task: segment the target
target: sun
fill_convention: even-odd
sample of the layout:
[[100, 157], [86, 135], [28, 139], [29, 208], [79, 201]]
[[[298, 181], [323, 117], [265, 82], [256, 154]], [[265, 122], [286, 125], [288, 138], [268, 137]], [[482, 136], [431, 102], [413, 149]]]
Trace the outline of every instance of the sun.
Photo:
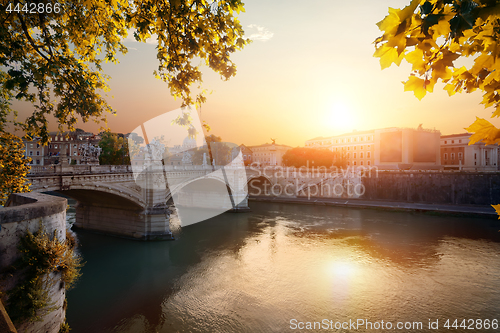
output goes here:
[[328, 115], [327, 115], [330, 126], [336, 129], [344, 130], [348, 131], [352, 131], [355, 124], [355, 120], [354, 119], [352, 110], [348, 106], [348, 105], [342, 102], [335, 102], [332, 106], [328, 111]]

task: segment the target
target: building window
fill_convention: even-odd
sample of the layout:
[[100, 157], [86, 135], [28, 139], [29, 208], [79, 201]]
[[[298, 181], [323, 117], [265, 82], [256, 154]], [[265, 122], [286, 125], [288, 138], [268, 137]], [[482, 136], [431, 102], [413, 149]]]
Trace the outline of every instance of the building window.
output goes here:
[[444, 160], [447, 160], [448, 158], [448, 154], [446, 153], [444, 153]]
[[57, 149], [57, 145], [54, 145], [54, 148]]
[[454, 141], [454, 140], [452, 140], [451, 142], [453, 145]]
[[50, 150], [52, 147], [52, 145], [50, 143], [49, 146]]
[[350, 162], [348, 160], [347, 165], [350, 165]]
[[477, 159], [477, 153], [474, 154], [474, 159]]
[[356, 161], [355, 162], [354, 160], [353, 165], [356, 165]]
[[40, 160], [38, 158], [36, 161], [37, 166], [38, 165], [40, 164]]
[[446, 141], [445, 139], [444, 144], [447, 144], [447, 140]]
[[33, 152], [31, 150], [29, 153], [30, 156], [33, 156]]
[[33, 148], [33, 144], [30, 144], [30, 148]]
[[363, 161], [362, 161], [358, 163], [360, 164], [358, 165], [363, 165]]
[[353, 155], [353, 158], [356, 158], [356, 153], [354, 151]]
[[451, 160], [454, 160], [455, 158], [455, 153], [451, 153]]
[[347, 147], [347, 150], [350, 150], [350, 147]]
[[36, 144], [37, 148], [40, 148], [40, 146], [37, 142], [37, 146]]
[[360, 158], [363, 158], [363, 152], [360, 153]]
[[356, 150], [357, 148], [357, 146], [353, 146], [355, 147], [352, 149]]
[[459, 152], [458, 155], [458, 159], [461, 160], [462, 158], [463, 157], [461, 152]]
[[77, 152], [74, 152], [74, 156], [77, 156]]
[[40, 151], [37, 151], [36, 154], [38, 157], [40, 155]]
[[365, 139], [362, 137], [361, 136], [360, 141], [363, 141]]
[[364, 146], [360, 146], [360, 149], [364, 149]]
[[477, 165], [477, 162], [474, 162], [474, 165]]
[[372, 163], [369, 161], [367, 161], [367, 165], [370, 165]]
[[460, 139], [459, 142], [460, 143], [463, 141]]
[[350, 153], [347, 153], [347, 158], [350, 158]]
[[367, 158], [371, 158], [371, 152], [367, 152]]

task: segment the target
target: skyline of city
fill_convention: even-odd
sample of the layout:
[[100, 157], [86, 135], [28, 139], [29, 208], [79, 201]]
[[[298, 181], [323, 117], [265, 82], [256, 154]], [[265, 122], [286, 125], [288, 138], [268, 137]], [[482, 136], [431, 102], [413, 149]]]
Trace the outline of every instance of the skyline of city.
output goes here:
[[[299, 146], [311, 138], [386, 127], [416, 127], [422, 123], [427, 128], [440, 129], [443, 135], [461, 133], [478, 117], [485, 118], [498, 126], [499, 119], [490, 119], [492, 109], [486, 109], [478, 103], [482, 100], [480, 93], [456, 94], [451, 99], [438, 83], [433, 92], [420, 101], [410, 92], [404, 92], [403, 84], [412, 68], [407, 62], [381, 71], [378, 59], [373, 57], [374, 49], [372, 42], [382, 33], [375, 24], [387, 15], [387, 7], [404, 7], [405, 0], [358, 3], [326, 4], [316, 1], [306, 6], [296, 1], [283, 8], [283, 4], [257, 1], [246, 3], [246, 13], [241, 13], [239, 17], [246, 32], [254, 41], [242, 51], [233, 54], [238, 70], [236, 76], [225, 82], [205, 67], [203, 88], [214, 91], [200, 109], [200, 118], [211, 126], [213, 132], [229, 141], [254, 145], [266, 142], [269, 135], [292, 146]], [[128, 54], [119, 56], [120, 64], [104, 64], [104, 71], [111, 76], [108, 102], [117, 110], [117, 116], [108, 116], [109, 128], [114, 132], [128, 133], [137, 125], [180, 106], [181, 102], [171, 97], [167, 84], [151, 75], [157, 66], [155, 42], [137, 43], [130, 35], [124, 44], [129, 48]], [[13, 107], [18, 108], [21, 120], [33, 111], [31, 104], [15, 102]], [[100, 125], [80, 122], [76, 126], [97, 133]], [[356, 13], [358, 19], [349, 20], [341, 13]], [[50, 121], [51, 130], [57, 129], [57, 122]]]

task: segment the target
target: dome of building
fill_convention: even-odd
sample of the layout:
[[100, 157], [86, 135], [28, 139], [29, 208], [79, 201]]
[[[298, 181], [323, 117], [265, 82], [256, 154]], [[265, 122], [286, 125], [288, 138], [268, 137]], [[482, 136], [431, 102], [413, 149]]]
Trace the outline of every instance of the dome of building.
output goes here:
[[182, 143], [183, 148], [195, 148], [197, 145], [196, 140], [194, 138], [190, 138], [188, 135], [183, 141], [183, 145]]

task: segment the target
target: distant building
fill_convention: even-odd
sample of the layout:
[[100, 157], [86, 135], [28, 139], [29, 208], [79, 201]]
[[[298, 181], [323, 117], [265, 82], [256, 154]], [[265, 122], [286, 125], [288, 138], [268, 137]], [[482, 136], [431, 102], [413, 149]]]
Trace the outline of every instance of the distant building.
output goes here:
[[45, 165], [44, 162], [44, 155], [46, 151], [46, 147], [43, 146], [40, 142], [40, 138], [36, 137], [31, 141], [24, 141], [25, 149], [25, 156], [31, 158], [31, 165], [41, 165], [41, 166]]
[[30, 141], [24, 141], [25, 147], [25, 155], [33, 159], [31, 165], [46, 165], [57, 164], [61, 162], [61, 157], [65, 154], [69, 164], [98, 164], [98, 159], [94, 158], [90, 159], [82, 153], [84, 149], [88, 148], [90, 144], [97, 146], [100, 140], [100, 137], [91, 133], [78, 131], [80, 132], [63, 132], [65, 133], [53, 132], [49, 132], [49, 141], [48, 145], [44, 146], [40, 143], [40, 138], [35, 138]]
[[441, 158], [442, 164], [445, 170], [486, 171], [494, 171], [499, 170], [499, 148], [497, 144], [485, 146], [486, 144], [479, 142], [469, 146], [469, 140], [472, 134], [468, 133], [445, 135], [441, 136], [440, 144]]
[[[293, 148], [291, 146], [276, 144], [270, 144], [266, 143], [266, 144], [255, 146], [244, 146], [253, 153], [250, 155], [253, 163], [254, 162], [264, 166], [282, 166], [282, 158], [286, 151]], [[247, 152], [247, 158], [249, 156]]]
[[376, 166], [380, 169], [440, 169], [440, 132], [436, 130], [432, 130], [420, 128], [415, 129], [411, 128], [386, 128], [364, 131], [357, 131], [327, 138], [319, 137], [305, 142], [305, 147], [312, 148], [326, 148], [333, 152], [337, 152], [347, 159], [348, 166]]
[[347, 160], [348, 165], [357, 166], [370, 166], [374, 165], [375, 158], [374, 151], [374, 130], [368, 131], [357, 131], [336, 136], [328, 137], [326, 138], [320, 137], [309, 140], [305, 142], [305, 148], [321, 148], [328, 149], [333, 152], [337, 152]]
[[239, 146], [234, 148], [232, 154], [232, 159], [234, 160], [239, 152], [241, 151], [243, 162], [246, 165], [248, 165], [252, 163], [253, 159], [253, 154], [252, 150], [243, 144], [242, 144]]

